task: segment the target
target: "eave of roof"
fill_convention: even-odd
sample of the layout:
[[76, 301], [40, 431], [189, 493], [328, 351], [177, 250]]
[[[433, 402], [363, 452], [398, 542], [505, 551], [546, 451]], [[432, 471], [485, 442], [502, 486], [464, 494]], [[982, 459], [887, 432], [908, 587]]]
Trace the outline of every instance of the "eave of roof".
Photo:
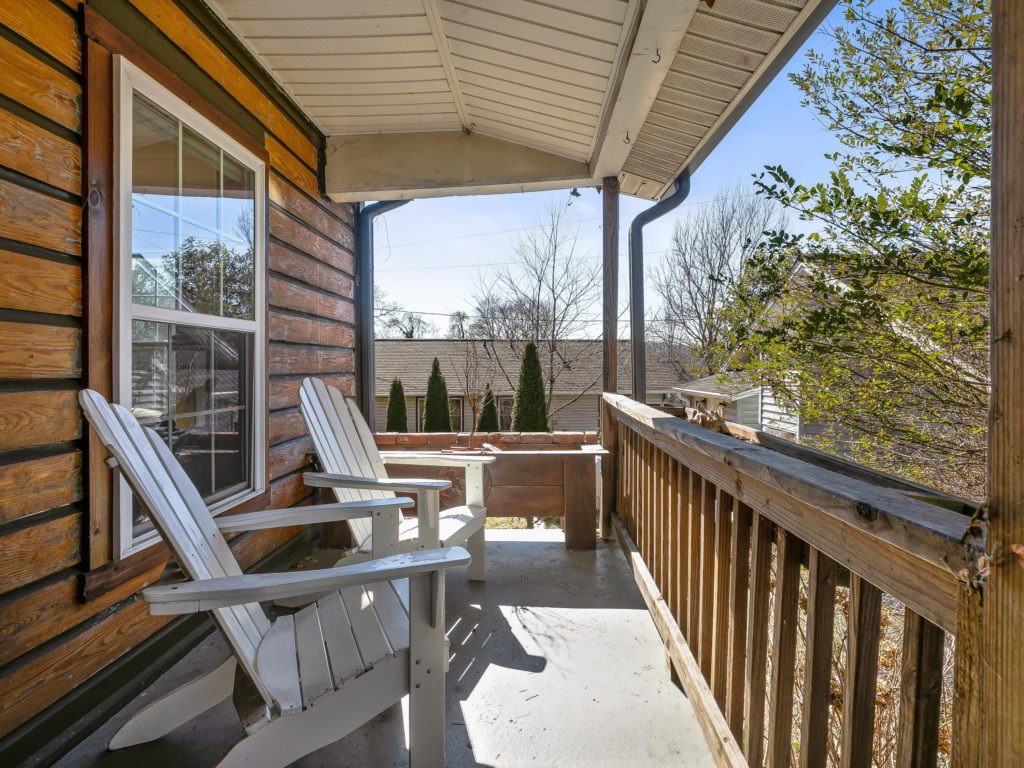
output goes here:
[[338, 201], [526, 191], [597, 184], [603, 176], [619, 175], [624, 193], [657, 200], [681, 172], [692, 174], [831, 9], [837, 0], [717, 0], [711, 8], [697, 0], [573, 0], [555, 6], [508, 0], [499, 7], [487, 0], [393, 0], [375, 5], [349, 0], [208, 0], [215, 13], [326, 136], [325, 191]]

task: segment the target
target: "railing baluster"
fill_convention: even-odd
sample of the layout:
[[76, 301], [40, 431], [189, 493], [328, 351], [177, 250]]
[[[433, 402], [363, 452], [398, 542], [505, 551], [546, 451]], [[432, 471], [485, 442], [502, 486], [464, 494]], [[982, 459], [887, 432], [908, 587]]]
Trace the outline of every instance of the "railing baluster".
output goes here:
[[665, 456], [663, 451], [655, 448], [654, 469], [652, 476], [652, 509], [653, 521], [652, 532], [653, 536], [652, 557], [656, 581], [663, 597], [666, 593], [667, 587], [667, 581], [665, 577], [665, 560], [664, 553], [665, 545], [664, 514], [663, 471]]
[[841, 752], [841, 768], [871, 768], [872, 756], [880, 629], [881, 591], [855, 574], [851, 574], [846, 669], [844, 684], [843, 721]]
[[734, 497], [717, 488], [717, 505], [715, 521], [715, 556], [714, 597], [713, 612], [714, 616], [712, 677], [711, 686], [720, 709], [724, 711], [726, 706], [729, 656], [728, 634], [729, 630], [729, 596], [730, 550], [735, 502]]
[[746, 660], [748, 591], [750, 574], [750, 554], [752, 515], [751, 509], [745, 504], [737, 503], [732, 536], [730, 557], [729, 610], [730, 622], [729, 635], [729, 677], [726, 716], [733, 734], [738, 740], [742, 738], [744, 703], [744, 673]]
[[663, 582], [663, 592], [667, 605], [671, 606], [674, 595], [673, 562], [672, 498], [671, 485], [672, 461], [668, 454], [663, 452], [660, 480], [660, 507], [662, 540], [661, 553], [661, 571]]
[[806, 627], [806, 649], [800, 747], [800, 768], [814, 768], [825, 766], [829, 716], [837, 570], [836, 562], [812, 547], [809, 556], [809, 588]]
[[901, 669], [900, 700], [896, 768], [933, 768], [937, 765], [940, 705], [942, 686], [944, 635], [942, 630], [910, 609], [906, 607], [904, 621], [903, 657]]
[[645, 443], [638, 434], [636, 449], [636, 482], [634, 510], [634, 522], [635, 530], [633, 534], [643, 557], [644, 547], [643, 537], [644, 533], [644, 494], [645, 476], [644, 467]]
[[642, 549], [644, 561], [649, 564], [652, 562], [651, 551], [651, 536], [652, 528], [651, 524], [652, 510], [651, 498], [652, 476], [651, 470], [653, 447], [651, 443], [645, 440], [642, 444], [642, 451], [643, 455], [642, 464], [643, 478], [640, 505], [642, 516], [642, 526], [641, 537], [643, 541]]
[[776, 580], [774, 596], [774, 615], [768, 733], [767, 765], [771, 768], [789, 768], [792, 748], [792, 731], [794, 698], [795, 660], [798, 626], [797, 622], [802, 542], [792, 534], [779, 529], [776, 542]]
[[678, 531], [675, 553], [677, 577], [677, 589], [675, 607], [677, 623], [689, 641], [687, 621], [690, 589], [688, 566], [689, 540], [689, 470], [680, 461], [676, 467], [676, 516]]
[[743, 739], [744, 751], [750, 768], [759, 768], [762, 764], [769, 614], [769, 592], [772, 540], [772, 525], [762, 514], [753, 514], [751, 577], [749, 599], [750, 607], [747, 631], [747, 662], [745, 676], [745, 692], [746, 708]]
[[694, 657], [698, 658], [700, 639], [699, 627], [700, 611], [700, 546], [701, 524], [701, 500], [703, 480], [692, 468], [689, 473], [688, 515], [689, 531], [689, 544], [687, 554], [689, 593], [689, 604], [687, 620], [687, 639]]
[[705, 479], [702, 484], [700, 563], [701, 594], [699, 626], [700, 643], [699, 664], [705, 678], [710, 686], [713, 650], [712, 646], [714, 623], [714, 564], [716, 488], [711, 482]]

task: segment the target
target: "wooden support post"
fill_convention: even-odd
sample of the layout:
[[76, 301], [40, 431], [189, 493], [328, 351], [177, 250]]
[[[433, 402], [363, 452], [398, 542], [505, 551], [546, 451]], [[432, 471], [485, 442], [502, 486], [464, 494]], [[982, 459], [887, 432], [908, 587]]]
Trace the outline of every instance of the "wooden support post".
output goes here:
[[619, 177], [607, 177], [602, 180], [603, 214], [603, 340], [604, 344], [603, 361], [603, 390], [609, 392], [617, 392], [618, 314], [619, 236]]
[[[980, 755], [958, 755], [959, 765], [1005, 766], [1018, 764], [1024, 754], [1024, 599], [1024, 572], [1010, 548], [1024, 543], [1024, 405], [1020, 393], [1020, 379], [1024, 366], [1024, 231], [1024, 194], [1021, 187], [1021, 170], [1024, 166], [1024, 125], [1019, 116], [1024, 103], [1024, 5], [1018, 0], [993, 0], [993, 130], [991, 244], [991, 401], [989, 425], [989, 526], [987, 548], [994, 561], [984, 589], [980, 623], [968, 631], [977, 632], [978, 663], [973, 666], [973, 675], [981, 675], [980, 684], [971, 685], [977, 709], [975, 723], [980, 726]], [[973, 646], [975, 638], [967, 638], [967, 645]]]
[[[619, 224], [619, 179], [613, 176], [602, 179], [603, 236], [603, 392], [617, 392], [618, 322]], [[608, 453], [603, 459], [602, 474], [602, 505], [600, 523], [600, 536], [606, 540], [613, 537], [611, 518], [617, 496], [615, 485], [618, 456], [616, 446], [617, 428], [610, 408], [602, 404], [601, 432], [602, 442]]]

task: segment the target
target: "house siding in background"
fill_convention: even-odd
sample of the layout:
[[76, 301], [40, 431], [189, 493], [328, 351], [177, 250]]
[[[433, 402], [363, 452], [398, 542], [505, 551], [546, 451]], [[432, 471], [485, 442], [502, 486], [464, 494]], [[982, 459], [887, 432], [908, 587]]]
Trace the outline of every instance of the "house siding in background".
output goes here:
[[[310, 446], [297, 406], [297, 389], [304, 374], [320, 375], [351, 393], [354, 361], [354, 209], [319, 197], [320, 135], [287, 101], [270, 90], [254, 65], [193, 0], [90, 0], [82, 11], [74, 0], [25, 0], [0, 3], [0, 66], [0, 322], [0, 676], [0, 738], [14, 730], [172, 620], [151, 616], [137, 591], [161, 576], [169, 556], [161, 543], [117, 562], [112, 547], [111, 482], [102, 451], [92, 451], [75, 396], [86, 385], [110, 395], [112, 378], [111, 279], [116, 242], [112, 240], [112, 54], [120, 54], [190, 102], [198, 111], [262, 155], [267, 164], [267, 316], [266, 397], [269, 413], [266, 493], [244, 505], [245, 510], [294, 505], [310, 495], [301, 478]], [[291, 539], [299, 528], [237, 535], [230, 544], [244, 567], [252, 564]], [[81, 12], [89, 37], [79, 34]]]
[[[502, 401], [511, 402], [514, 391], [507, 379], [516, 380], [520, 361], [503, 345], [479, 340], [431, 339], [377, 339], [375, 352], [376, 399], [375, 406], [377, 430], [384, 431], [386, 424], [387, 395], [394, 377], [402, 380], [406, 398], [409, 431], [418, 431], [416, 401], [424, 396], [433, 358], [437, 358], [446, 381], [449, 397], [463, 397], [462, 431], [471, 431], [471, 410], [464, 396], [465, 350], [477, 347], [479, 370], [476, 383], [481, 391], [485, 383], [490, 383], [498, 401], [500, 418]], [[602, 345], [595, 340], [567, 340], [558, 344], [570, 366], [557, 378], [551, 405], [551, 425], [552, 430], [591, 431], [599, 429], [602, 368]], [[675, 398], [674, 388], [680, 384], [678, 369], [668, 361], [659, 359], [656, 351], [649, 351], [647, 364], [648, 404], [661, 405]], [[620, 342], [618, 379], [621, 393], [629, 394], [631, 376], [628, 342]], [[512, 428], [506, 417], [500, 428], [506, 430]], [[542, 356], [542, 366], [546, 371], [547, 360]], [[495, 356], [501, 354], [500, 365]]]

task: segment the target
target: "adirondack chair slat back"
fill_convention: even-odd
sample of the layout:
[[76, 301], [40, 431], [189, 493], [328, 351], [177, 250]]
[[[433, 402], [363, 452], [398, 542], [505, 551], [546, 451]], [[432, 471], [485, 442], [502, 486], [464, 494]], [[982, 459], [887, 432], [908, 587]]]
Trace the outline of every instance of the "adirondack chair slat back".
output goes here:
[[[325, 472], [373, 478], [387, 478], [379, 453], [374, 446], [372, 454], [368, 453], [342, 392], [318, 379], [306, 378], [300, 389], [300, 404], [320, 462]], [[341, 502], [394, 497], [393, 492], [349, 489], [334, 489], [336, 497]], [[366, 519], [349, 520], [350, 530], [358, 547], [365, 550], [369, 548], [372, 534], [372, 523]], [[359, 419], [372, 444], [372, 435], [359, 414]]]
[[[167, 543], [185, 574], [194, 580], [240, 575], [242, 571], [198, 492], [162, 438], [153, 430], [143, 428], [125, 407], [108, 404], [102, 396], [91, 390], [83, 390], [80, 395], [83, 412], [104, 446], [117, 462], [119, 471], [147, 510], [154, 525]], [[273, 700], [259, 680], [255, 667], [256, 650], [271, 625], [258, 603], [211, 611], [239, 659], [268, 705], [273, 705]]]

